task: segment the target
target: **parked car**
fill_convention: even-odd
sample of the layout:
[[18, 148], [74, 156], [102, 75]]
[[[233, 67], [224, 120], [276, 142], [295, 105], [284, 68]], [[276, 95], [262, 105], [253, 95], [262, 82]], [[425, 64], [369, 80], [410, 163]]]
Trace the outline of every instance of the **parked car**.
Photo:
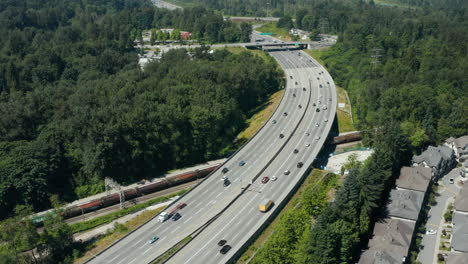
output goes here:
[[317, 80], [320, 80], [319, 76], [318, 78], [317, 76]]
[[314, 139], [319, 140], [320, 138], [320, 136], [318, 136]]
[[264, 184], [265, 184], [269, 181], [269, 177], [266, 176], [262, 178], [261, 182]]
[[230, 245], [225, 245], [225, 247], [224, 245], [220, 251], [220, 253], [224, 255], [225, 254], [232, 248]]
[[318, 108], [316, 108], [316, 112], [320, 112], [320, 109]]
[[286, 112], [284, 112], [283, 115], [286, 116], [289, 114]]
[[284, 136], [285, 135], [281, 134], [280, 133], [279, 138], [284, 138]]
[[222, 246], [225, 245], [227, 241], [225, 240], [221, 240], [218, 242], [218, 246]]
[[273, 120], [272, 123], [275, 124], [278, 122], [275, 120]]
[[298, 105], [298, 108], [302, 108], [302, 106], [300, 105]]
[[319, 86], [319, 88], [322, 88], [323, 87], [321, 83]]
[[315, 126], [318, 127], [319, 125], [318, 121], [317, 123], [316, 121]]
[[428, 231], [427, 229], [426, 234], [431, 235], [438, 233], [434, 230], [432, 229], [429, 230]]
[[310, 146], [310, 143], [306, 143], [305, 146], [308, 147]]
[[307, 88], [303, 87], [303, 91], [306, 91], [306, 89]]
[[298, 85], [298, 82], [296, 80], [295, 85]]
[[449, 182], [450, 184], [454, 184], [454, 179], [453, 178], [449, 178]]
[[293, 77], [294, 76], [290, 75], [290, 79], [293, 79]]
[[150, 244], [154, 243], [155, 242], [160, 238], [156, 236], [152, 237], [148, 242]]
[[327, 109], [327, 106], [325, 105], [323, 105], [322, 109], [325, 110]]
[[324, 122], [328, 122], [328, 119], [326, 118], [325, 117]]

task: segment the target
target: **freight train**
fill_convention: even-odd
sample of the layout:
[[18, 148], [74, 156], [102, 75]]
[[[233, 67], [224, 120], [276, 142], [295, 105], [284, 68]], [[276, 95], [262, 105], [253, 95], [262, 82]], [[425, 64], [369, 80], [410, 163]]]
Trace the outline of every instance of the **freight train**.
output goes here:
[[[181, 174], [162, 178], [160, 181], [125, 190], [124, 193], [125, 200], [129, 200], [174, 186], [205, 177], [221, 165], [216, 165], [204, 169], [188, 172]], [[119, 203], [120, 199], [119, 193], [116, 193], [96, 199], [83, 204], [70, 206], [63, 209], [63, 211], [59, 213], [66, 219], [87, 213]], [[34, 223], [40, 225], [43, 221], [47, 213], [34, 216], [32, 219]]]

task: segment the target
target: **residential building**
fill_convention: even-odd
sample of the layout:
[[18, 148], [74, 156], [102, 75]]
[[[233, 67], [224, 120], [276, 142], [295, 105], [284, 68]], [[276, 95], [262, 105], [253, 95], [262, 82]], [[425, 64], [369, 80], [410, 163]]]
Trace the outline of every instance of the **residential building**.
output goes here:
[[405, 189], [423, 192], [426, 192], [433, 174], [432, 173], [432, 169], [420, 166], [415, 167], [403, 167], [401, 168], [399, 177], [396, 181], [397, 189]]
[[391, 190], [390, 197], [390, 202], [387, 206], [388, 211], [388, 215], [392, 217], [396, 217], [402, 219], [412, 220], [417, 221], [421, 207], [424, 199], [425, 193], [417, 191], [407, 190], [397, 190], [393, 189], [395, 190]]
[[443, 144], [453, 149], [454, 153], [458, 162], [463, 162], [468, 160], [468, 135], [466, 135], [461, 137], [455, 139], [455, 138], [451, 137], [444, 141], [446, 142]]
[[455, 211], [453, 215], [453, 219], [452, 222], [453, 226], [452, 233], [453, 233], [451, 242], [451, 246], [454, 251], [468, 253], [468, 213], [464, 213]]
[[399, 264], [404, 263], [407, 257], [409, 250], [415, 226], [415, 222], [413, 221], [387, 218], [375, 224], [373, 234], [373, 238], [369, 241], [368, 246], [369, 249], [364, 252], [360, 257], [359, 264], [375, 264], [379, 263], [392, 264]]
[[446, 264], [459, 264], [468, 263], [468, 253], [464, 253], [452, 252], [453, 253], [449, 253], [446, 259]]
[[443, 175], [448, 171], [453, 168], [456, 163], [454, 153], [452, 149], [445, 145], [442, 145], [437, 147], [429, 146], [421, 155], [413, 157], [413, 167], [420, 166], [428, 167], [433, 169], [435, 180], [436, 180]]

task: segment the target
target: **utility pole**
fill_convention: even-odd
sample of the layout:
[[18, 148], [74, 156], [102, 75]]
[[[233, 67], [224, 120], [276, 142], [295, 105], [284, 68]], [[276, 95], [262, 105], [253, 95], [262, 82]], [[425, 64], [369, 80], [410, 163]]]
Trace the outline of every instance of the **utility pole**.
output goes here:
[[118, 189], [119, 193], [120, 203], [120, 208], [122, 209], [124, 206], [125, 199], [124, 192], [121, 188], [120, 184], [119, 184], [111, 178], [110, 177], [106, 177], [105, 180], [105, 188], [108, 196], [109, 196], [112, 189]]

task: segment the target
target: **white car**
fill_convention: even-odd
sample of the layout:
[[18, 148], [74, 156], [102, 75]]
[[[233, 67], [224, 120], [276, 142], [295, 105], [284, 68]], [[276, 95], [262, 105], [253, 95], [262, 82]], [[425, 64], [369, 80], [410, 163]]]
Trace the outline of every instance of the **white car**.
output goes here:
[[453, 178], [449, 178], [449, 182], [450, 184], [454, 184], [454, 179]]
[[317, 123], [316, 121], [315, 126], [318, 127], [319, 125], [318, 121]]
[[306, 143], [305, 146], [308, 147], [310, 146], [310, 143]]
[[276, 181], [277, 179], [277, 177], [276, 176], [272, 176], [271, 179], [271, 181]]
[[328, 119], [326, 118], [325, 117], [324, 122], [328, 122]]
[[320, 136], [318, 136], [314, 139], [319, 140], [320, 138]]
[[431, 229], [429, 230], [427, 230], [426, 233], [428, 235], [432, 235], [437, 233], [435, 230]]

